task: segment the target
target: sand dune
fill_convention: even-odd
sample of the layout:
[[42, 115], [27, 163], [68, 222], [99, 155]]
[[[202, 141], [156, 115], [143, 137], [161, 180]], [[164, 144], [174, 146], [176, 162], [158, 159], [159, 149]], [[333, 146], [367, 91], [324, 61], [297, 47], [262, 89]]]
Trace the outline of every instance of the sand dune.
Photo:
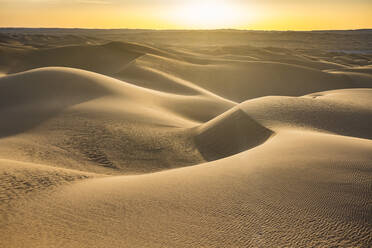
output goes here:
[[224, 158], [238, 153], [261, 144], [273, 134], [272, 131], [262, 126], [249, 116], [238, 106], [223, 114], [197, 128], [197, 134], [195, 138], [196, 144], [199, 150], [205, 159], [209, 161]]
[[302, 66], [321, 70], [332, 69], [339, 69], [348, 68], [347, 66], [328, 61], [318, 57], [311, 57], [304, 54], [300, 52], [289, 49], [279, 48], [272, 47], [260, 48], [249, 46], [229, 46], [225, 47], [217, 46], [219, 47], [206, 48], [197, 50], [203, 54], [212, 55], [211, 59], [221, 58], [223, 59], [238, 60], [267, 61], [298, 65]]
[[[327, 45], [318, 40], [318, 48], [293, 47], [299, 38], [317, 39], [318, 34], [299, 33], [296, 39], [292, 33], [281, 33], [284, 38], [292, 37], [290, 45], [273, 47], [270, 39], [265, 47], [254, 47], [230, 38], [227, 34], [241, 36], [245, 33], [224, 31], [210, 33], [211, 39], [200, 45], [192, 32], [181, 32], [174, 38], [169, 31], [149, 33], [142, 31], [121, 34], [88, 30], [79, 35], [75, 31], [60, 37], [51, 30], [42, 34], [0, 35], [0, 71], [4, 73], [0, 78], [0, 228], [0, 247], [271, 247], [370, 247], [372, 243], [371, 209], [372, 183], [372, 85], [371, 58], [369, 54], [353, 54], [323, 50]], [[145, 37], [152, 37], [151, 44], [137, 43]]]
[[[341, 90], [330, 93], [317, 93], [304, 97], [297, 98], [291, 97], [267, 97], [256, 99], [243, 103], [241, 108], [249, 115], [267, 127], [274, 130], [278, 128], [292, 129], [293, 128], [307, 129], [338, 134], [340, 135], [371, 139], [371, 125], [371, 102], [367, 100], [372, 92], [370, 89], [363, 89], [361, 94], [353, 89], [351, 90]], [[337, 98], [333, 97], [333, 94], [346, 97], [344, 99], [341, 97]], [[356, 101], [364, 104], [354, 104], [355, 99]]]
[[[78, 68], [96, 72], [123, 80], [143, 87], [175, 93], [186, 85], [198, 91], [206, 90], [232, 101], [242, 102], [253, 98], [270, 95], [280, 95], [299, 96], [314, 92], [334, 89], [368, 87], [372, 85], [371, 73], [368, 66], [354, 66], [335, 63], [332, 58], [324, 57], [319, 58], [288, 49], [270, 48], [257, 48], [244, 46], [226, 47], [208, 47], [203, 49], [183, 50], [168, 48], [157, 48], [145, 45], [123, 42], [110, 42], [100, 45], [87, 45], [56, 47], [57, 48], [2, 51], [6, 56], [5, 65], [0, 64], [0, 69], [9, 73], [19, 72], [31, 69], [49, 66], [60, 66]], [[227, 82], [230, 87], [225, 87]]]
[[[131, 43], [117, 42], [110, 42], [105, 44], [93, 45], [74, 45], [40, 49], [15, 49], [3, 48], [3, 53], [10, 57], [4, 62], [9, 67], [7, 72], [12, 73], [49, 66], [60, 66], [84, 69], [105, 74], [113, 74], [121, 71], [128, 63], [141, 56], [148, 53], [163, 56], [178, 57], [155, 48], [147, 47], [149, 46]], [[12, 63], [8, 62], [12, 59]]]
[[[170, 94], [138, 87], [109, 77], [86, 71], [68, 68], [57, 68], [49, 67], [0, 78], [0, 92], [1, 115], [8, 117], [0, 123], [1, 129], [0, 154], [6, 158], [61, 166], [69, 168], [105, 173], [140, 172], [159, 170], [180, 165], [188, 165], [204, 161], [193, 145], [191, 128], [220, 114], [231, 107], [232, 103], [214, 95], [197, 92], [191, 95]], [[39, 153], [33, 154], [32, 146], [36, 146]], [[198, 111], [194, 111], [197, 106]]]
[[[182, 61], [151, 55], [147, 55], [136, 60], [136, 64], [132, 64], [123, 70], [118, 77], [125, 80], [129, 79], [133, 79], [133, 67], [145, 67], [155, 69], [164, 73], [169, 74], [193, 83], [216, 94], [233, 101], [241, 102], [253, 98], [269, 95], [284, 95], [299, 96], [313, 92], [334, 89], [362, 87], [368, 87], [372, 85], [372, 80], [369, 79], [364, 82], [356, 81], [344, 76], [333, 73], [329, 73], [307, 67], [300, 66], [277, 62], [255, 61], [210, 61], [207, 65], [194, 64]], [[133, 82], [146, 80], [142, 75], [138, 73], [138, 78]], [[125, 70], [130, 70], [128, 78]], [[265, 72], [270, 71], [270, 73]]]

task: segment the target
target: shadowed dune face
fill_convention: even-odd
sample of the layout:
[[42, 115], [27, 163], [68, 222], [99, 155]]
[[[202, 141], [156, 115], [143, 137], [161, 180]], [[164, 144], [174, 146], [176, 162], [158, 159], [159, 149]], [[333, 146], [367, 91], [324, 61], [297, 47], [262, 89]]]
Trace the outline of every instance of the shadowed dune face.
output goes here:
[[56, 47], [51, 48], [31, 49], [2, 48], [0, 52], [6, 56], [6, 60], [0, 64], [9, 73], [15, 73], [37, 68], [55, 66], [59, 66], [77, 68], [100, 73], [107, 75], [111, 75], [120, 72], [127, 65], [139, 57], [148, 53], [160, 56], [164, 56], [174, 58], [178, 57], [165, 51], [139, 44], [119, 42], [109, 42], [104, 44], [96, 45], [85, 44], [81, 45]]
[[69, 70], [62, 70], [44, 69], [1, 78], [0, 79], [0, 110], [5, 117], [1, 123], [0, 136], [4, 137], [26, 131], [47, 119], [57, 114], [67, 107], [97, 98], [109, 93], [109, 91], [99, 84], [96, 79], [89, 76], [78, 81], [76, 80], [75, 71]]
[[70, 46], [27, 51], [21, 54], [16, 62], [14, 67], [9, 70], [10, 73], [23, 71], [31, 69], [49, 66], [60, 66], [84, 69], [105, 74], [113, 73], [119, 71], [134, 59], [144, 54], [140, 51], [135, 49], [131, 46], [127, 46], [123, 43], [118, 44], [110, 43], [109, 44], [92, 46], [93, 45]]
[[[104, 87], [100, 80], [87, 73], [77, 70], [65, 69], [61, 68], [57, 69], [51, 68], [44, 68], [46, 69], [35, 70], [6, 77], [1, 78], [0, 81], [1, 92], [0, 105], [2, 109], [10, 108], [16, 105], [28, 105], [42, 101], [46, 101], [50, 102], [50, 105], [62, 104], [69, 101], [77, 103], [85, 101], [105, 95], [109, 94], [110, 90]], [[79, 72], [82, 77], [79, 79]], [[55, 104], [51, 102], [55, 100]]]
[[[327, 73], [322, 71], [300, 66], [281, 63], [266, 62], [258, 61], [215, 61], [205, 65], [201, 65], [171, 60], [166, 58], [151, 56], [139, 58], [138, 62], [150, 67], [184, 79], [225, 98], [234, 101], [241, 102], [250, 99], [267, 95], [286, 95], [299, 96], [316, 91], [321, 91], [331, 89], [358, 87], [358, 84], [346, 77], [341, 75]], [[120, 75], [126, 75], [123, 71]]]
[[197, 134], [195, 138], [196, 144], [200, 152], [207, 161], [212, 161], [227, 157], [244, 151], [261, 144], [270, 137], [273, 133], [272, 131], [262, 126], [247, 115], [244, 111], [237, 107], [198, 127]]
[[[171, 79], [179, 84], [175, 79], [181, 79], [194, 84], [233, 101], [241, 102], [245, 100], [268, 95], [284, 95], [299, 96], [317, 91], [321, 91], [329, 89], [337, 89], [359, 87], [370, 87], [372, 82], [368, 76], [361, 80], [353, 76], [336, 73], [338, 69], [342, 70], [345, 66], [334, 64], [330, 67], [326, 66], [314, 66], [313, 63], [323, 63], [321, 60], [313, 61], [306, 58], [299, 58], [296, 54], [291, 61], [292, 54], [285, 54], [278, 58], [273, 59], [268, 56], [253, 59], [249, 58], [230, 59], [213, 57], [195, 53], [191, 56], [204, 59], [203, 63], [195, 63], [188, 61], [188, 57], [183, 57], [185, 61], [150, 55], [144, 56], [138, 59], [127, 67], [115, 77], [130, 81], [136, 84], [143, 85], [151, 88], [151, 80], [147, 79], [151, 75], [156, 77], [163, 76], [162, 82], [168, 82], [166, 89], [172, 89]], [[336, 71], [327, 72], [320, 69], [331, 68]], [[164, 75], [170, 75], [174, 77], [164, 78]], [[146, 74], [142, 73], [135, 73], [146, 70]]]
[[[142, 247], [371, 247], [372, 152], [372, 55], [360, 50], [368, 50], [370, 31], [304, 32], [174, 31], [69, 30], [19, 31], [4, 31], [0, 31], [0, 247]], [[341, 43], [340, 36], [349, 38]]]

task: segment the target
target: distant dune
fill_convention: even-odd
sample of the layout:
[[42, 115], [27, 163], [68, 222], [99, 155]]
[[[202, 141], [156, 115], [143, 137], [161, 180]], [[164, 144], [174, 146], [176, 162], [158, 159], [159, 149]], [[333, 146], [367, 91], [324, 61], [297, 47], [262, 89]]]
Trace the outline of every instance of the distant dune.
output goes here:
[[[180, 32], [178, 36], [166, 31], [75, 31], [71, 34], [54, 34], [52, 30], [20, 32], [3, 29], [0, 39], [0, 190], [0, 247], [269, 247], [371, 247], [372, 238], [372, 55], [328, 51], [319, 39], [319, 33], [272, 33], [265, 46], [246, 45], [244, 36], [268, 38], [268, 34], [216, 31], [207, 42], [198, 44], [196, 39], [206, 40], [203, 31]], [[364, 44], [368, 31], [355, 31], [353, 38]], [[306, 50], [302, 44], [294, 46], [305, 36], [315, 42]], [[348, 41], [332, 50], [354, 49]], [[337, 41], [342, 33], [329, 32]], [[283, 46], [283, 36], [292, 46]], [[346, 31], [341, 35], [352, 35], [352, 31]]]

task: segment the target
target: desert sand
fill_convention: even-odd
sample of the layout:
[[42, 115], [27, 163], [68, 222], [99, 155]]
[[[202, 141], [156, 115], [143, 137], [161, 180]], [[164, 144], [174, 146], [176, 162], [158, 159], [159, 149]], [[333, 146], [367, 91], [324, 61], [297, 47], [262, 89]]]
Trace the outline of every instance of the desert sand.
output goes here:
[[45, 30], [1, 29], [0, 37], [0, 247], [261, 247], [372, 247], [372, 52], [368, 52], [372, 31], [343, 31], [326, 33], [330, 37], [328, 45], [320, 32], [282, 32], [198, 31], [151, 31]]

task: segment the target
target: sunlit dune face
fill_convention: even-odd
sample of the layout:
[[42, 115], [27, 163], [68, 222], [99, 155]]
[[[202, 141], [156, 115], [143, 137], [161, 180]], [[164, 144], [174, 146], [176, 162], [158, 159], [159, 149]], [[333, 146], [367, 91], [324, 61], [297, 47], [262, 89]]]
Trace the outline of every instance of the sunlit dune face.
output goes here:
[[176, 10], [176, 16], [181, 25], [185, 25], [191, 28], [217, 28], [230, 27], [237, 24], [241, 15], [238, 7], [234, 5], [224, 1], [191, 1], [184, 4]]

